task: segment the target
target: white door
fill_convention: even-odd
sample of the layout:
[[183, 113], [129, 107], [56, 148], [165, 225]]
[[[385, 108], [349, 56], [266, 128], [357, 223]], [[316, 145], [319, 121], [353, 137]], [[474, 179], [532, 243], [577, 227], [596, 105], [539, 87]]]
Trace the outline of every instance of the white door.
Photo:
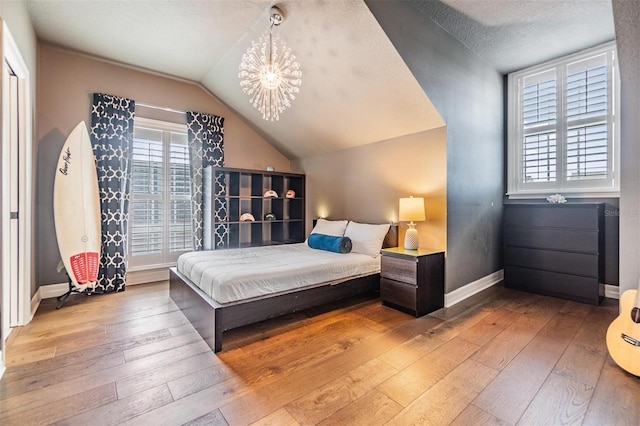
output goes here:
[[0, 198], [0, 278], [2, 282], [1, 328], [2, 338], [6, 339], [11, 327], [23, 325], [31, 320], [31, 265], [29, 261], [31, 249], [31, 236], [32, 160], [32, 113], [29, 71], [15, 42], [6, 25], [2, 23], [2, 40], [4, 51], [2, 66], [2, 142], [0, 148], [0, 183], [2, 188]]
[[19, 119], [19, 106], [18, 102], [19, 80], [8, 64], [4, 61], [3, 70], [3, 101], [4, 107], [2, 154], [2, 188], [1, 206], [2, 248], [2, 279], [3, 283], [2, 330], [2, 335], [6, 338], [9, 332], [9, 328], [18, 324], [20, 315], [18, 299], [19, 295], [19, 279], [18, 215], [18, 203]]

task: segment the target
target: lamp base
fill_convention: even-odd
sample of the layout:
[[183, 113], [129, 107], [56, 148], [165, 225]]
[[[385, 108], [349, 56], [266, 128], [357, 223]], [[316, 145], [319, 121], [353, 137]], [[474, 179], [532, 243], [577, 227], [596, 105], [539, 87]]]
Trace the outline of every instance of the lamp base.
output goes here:
[[404, 244], [404, 248], [408, 250], [417, 250], [419, 246], [419, 240], [418, 233], [417, 229], [413, 227], [409, 227], [405, 234]]

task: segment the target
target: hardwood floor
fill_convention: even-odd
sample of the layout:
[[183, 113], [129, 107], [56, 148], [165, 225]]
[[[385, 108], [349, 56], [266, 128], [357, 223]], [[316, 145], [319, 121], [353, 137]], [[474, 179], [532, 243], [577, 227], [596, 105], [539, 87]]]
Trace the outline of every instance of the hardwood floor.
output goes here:
[[617, 301], [608, 300], [598, 307], [493, 287], [455, 306], [418, 319], [381, 305], [378, 300], [355, 299], [226, 332], [224, 352], [214, 355], [169, 298], [167, 282], [128, 287], [126, 292], [102, 296], [73, 296], [61, 310], [55, 310], [55, 298], [43, 301], [33, 321], [10, 335], [7, 352], [7, 370], [0, 384], [0, 425], [60, 424], [97, 425], [183, 425], [293, 425], [388, 424], [469, 425], [473, 424], [528, 425], [582, 424], [587, 425], [640, 425], [640, 379], [624, 372], [609, 358], [605, 344], [606, 329], [617, 314]]

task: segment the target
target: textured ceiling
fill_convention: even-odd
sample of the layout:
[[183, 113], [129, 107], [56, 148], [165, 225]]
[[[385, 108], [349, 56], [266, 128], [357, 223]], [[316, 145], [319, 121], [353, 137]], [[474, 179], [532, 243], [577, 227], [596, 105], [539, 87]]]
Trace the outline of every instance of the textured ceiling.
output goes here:
[[615, 39], [611, 0], [446, 0], [436, 1], [414, 0], [414, 5], [469, 48], [503, 74], [515, 71], [610, 41]]
[[362, 0], [311, 1], [307, 0], [278, 2], [286, 15], [285, 23], [274, 29], [291, 48], [302, 67], [302, 88], [291, 108], [285, 111], [277, 122], [266, 122], [251, 104], [239, 85], [238, 66], [244, 52], [269, 26], [269, 11], [273, 1], [251, 0], [185, 0], [89, 1], [30, 0], [27, 4], [39, 39], [74, 50], [202, 83], [219, 99], [242, 116], [265, 138], [289, 158], [301, 158], [416, 133], [442, 126], [444, 123]]
[[[424, 131], [441, 126], [442, 120], [362, 0], [290, 0], [276, 3], [285, 11], [288, 19], [276, 30], [297, 55], [303, 74], [301, 91], [293, 106], [282, 114], [279, 122], [265, 122], [241, 90], [237, 75], [242, 54], [268, 27], [269, 10], [274, 1], [253, 0], [26, 0], [38, 39], [43, 41], [99, 57], [198, 82], [249, 122], [252, 127], [289, 158], [301, 158]], [[461, 0], [423, 1], [413, 0], [414, 5], [501, 72], [507, 72], [614, 39], [610, 0]]]

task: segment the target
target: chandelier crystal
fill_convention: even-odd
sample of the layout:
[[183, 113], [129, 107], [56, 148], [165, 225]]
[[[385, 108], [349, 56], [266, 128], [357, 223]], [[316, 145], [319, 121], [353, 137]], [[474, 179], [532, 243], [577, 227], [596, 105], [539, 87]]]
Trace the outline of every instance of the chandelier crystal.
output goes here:
[[249, 96], [251, 104], [261, 112], [263, 120], [274, 121], [279, 120], [279, 114], [291, 106], [291, 102], [295, 99], [301, 85], [301, 75], [300, 66], [290, 48], [279, 37], [272, 34], [273, 26], [278, 26], [284, 19], [284, 15], [278, 7], [272, 6], [270, 16], [270, 27], [257, 41], [253, 41], [251, 45], [243, 56], [239, 68], [238, 75], [243, 92]]

